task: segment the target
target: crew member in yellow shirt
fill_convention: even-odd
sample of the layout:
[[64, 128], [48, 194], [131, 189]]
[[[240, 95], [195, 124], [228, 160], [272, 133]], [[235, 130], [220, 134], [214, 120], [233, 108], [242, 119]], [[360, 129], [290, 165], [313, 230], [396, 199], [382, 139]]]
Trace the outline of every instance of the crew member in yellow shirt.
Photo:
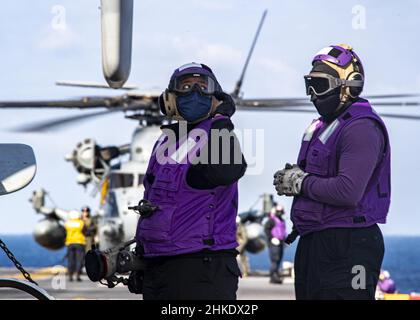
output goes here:
[[73, 281], [73, 275], [76, 274], [76, 281], [82, 281], [81, 277], [80, 277], [84, 259], [85, 253], [85, 249], [86, 241], [84, 233], [85, 224], [82, 218], [81, 212], [75, 211], [70, 211], [69, 215], [69, 219], [65, 222], [66, 236], [66, 240], [68, 264], [68, 271], [69, 281]]

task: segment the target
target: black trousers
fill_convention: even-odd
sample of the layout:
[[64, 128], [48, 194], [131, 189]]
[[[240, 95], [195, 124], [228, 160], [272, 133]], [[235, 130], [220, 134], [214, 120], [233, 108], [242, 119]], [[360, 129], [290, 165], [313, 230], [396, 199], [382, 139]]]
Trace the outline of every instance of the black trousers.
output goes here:
[[75, 273], [80, 274], [84, 264], [85, 248], [85, 246], [80, 244], [70, 244], [68, 247], [67, 251], [68, 265], [68, 273], [71, 275]]
[[378, 280], [384, 254], [384, 243], [382, 233], [377, 225], [365, 228], [337, 228], [325, 230], [306, 235], [300, 238], [295, 257], [295, 289], [296, 299], [301, 300], [313, 299], [342, 300], [373, 300], [375, 296], [375, 290]]
[[222, 256], [202, 255], [194, 257], [185, 257], [159, 258], [150, 259], [144, 272], [143, 295], [143, 300], [235, 300], [238, 287], [238, 278], [241, 274], [235, 256]]
[[283, 252], [284, 248], [283, 242], [282, 241], [279, 245], [275, 245], [270, 242], [268, 246], [269, 248], [269, 255], [271, 264], [270, 269], [270, 275], [278, 274], [283, 256]]

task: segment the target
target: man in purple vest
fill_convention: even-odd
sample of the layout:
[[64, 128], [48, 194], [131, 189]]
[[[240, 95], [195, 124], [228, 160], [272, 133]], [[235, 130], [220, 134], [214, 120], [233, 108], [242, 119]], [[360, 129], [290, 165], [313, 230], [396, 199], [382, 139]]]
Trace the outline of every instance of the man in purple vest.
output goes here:
[[284, 247], [284, 241], [287, 235], [286, 232], [286, 225], [283, 217], [285, 213], [283, 205], [275, 204], [271, 210], [269, 214], [268, 218], [264, 225], [268, 246], [271, 265], [270, 270], [270, 283], [276, 283], [280, 284], [283, 282], [280, 265], [282, 261], [283, 257]]
[[361, 61], [349, 45], [338, 45], [322, 49], [313, 59], [311, 72], [305, 78], [307, 92], [321, 117], [312, 123], [304, 134], [297, 162], [294, 166], [286, 163], [286, 167], [275, 174], [274, 184], [279, 195], [294, 196], [291, 214], [294, 230], [286, 242], [290, 242], [300, 235], [295, 258], [295, 290], [297, 299], [373, 299], [384, 254], [384, 241], [377, 223], [385, 223], [390, 203], [390, 150], [388, 134], [384, 123], [366, 100], [360, 98], [364, 82], [364, 74]]
[[390, 273], [387, 271], [385, 270], [381, 271], [379, 278], [378, 287], [378, 289], [383, 293], [392, 294], [396, 292], [397, 291], [396, 286], [394, 280], [390, 277]]
[[162, 135], [156, 143], [154, 147], [144, 181], [144, 200], [150, 210], [141, 214], [137, 227], [137, 250], [144, 258], [147, 264], [143, 277], [143, 298], [148, 300], [189, 299], [235, 299], [240, 271], [236, 261], [236, 221], [238, 202], [238, 191], [237, 182], [245, 173], [246, 165], [230, 119], [235, 110], [234, 100], [228, 95], [224, 93], [211, 69], [203, 64], [191, 63], [182, 66], [174, 71], [167, 89], [162, 94], [159, 101], [162, 113], [178, 122], [162, 126]]

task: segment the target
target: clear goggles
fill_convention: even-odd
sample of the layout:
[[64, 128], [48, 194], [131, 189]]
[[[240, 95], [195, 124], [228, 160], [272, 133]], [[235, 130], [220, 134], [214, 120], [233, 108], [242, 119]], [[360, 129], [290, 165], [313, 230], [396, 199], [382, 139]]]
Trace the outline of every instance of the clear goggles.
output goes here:
[[306, 89], [306, 94], [311, 96], [311, 92], [318, 96], [321, 96], [326, 94], [341, 86], [352, 87], [363, 87], [363, 80], [346, 80], [334, 77], [328, 74], [320, 72], [312, 72], [308, 75], [305, 75], [304, 77]]
[[190, 74], [186, 74], [176, 78], [174, 81], [172, 91], [178, 94], [187, 94], [193, 91], [197, 91], [202, 94], [209, 95], [213, 95], [216, 90], [216, 84], [215, 80], [208, 76], [196, 73], [192, 73]]

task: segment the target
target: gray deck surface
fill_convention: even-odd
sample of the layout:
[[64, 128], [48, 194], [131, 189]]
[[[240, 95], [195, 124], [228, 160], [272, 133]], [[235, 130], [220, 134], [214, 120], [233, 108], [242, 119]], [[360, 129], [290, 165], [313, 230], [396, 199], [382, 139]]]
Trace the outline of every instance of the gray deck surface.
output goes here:
[[[56, 278], [54, 282], [53, 275], [37, 274], [37, 270], [28, 270], [35, 275], [33, 276], [40, 286], [56, 299], [141, 299], [141, 295], [131, 294], [125, 286], [120, 285], [112, 289], [106, 287], [95, 283], [90, 282], [85, 275], [82, 282], [74, 282], [62, 281], [66, 277]], [[294, 294], [293, 281], [288, 277], [283, 284], [270, 284], [268, 277], [260, 276], [251, 276], [240, 279], [239, 284], [239, 289], [237, 295], [239, 300], [287, 300], [294, 299]], [[31, 299], [32, 297], [27, 294], [14, 289], [0, 288], [0, 299]], [[19, 276], [14, 269], [0, 269], [0, 278], [7, 278]]]

